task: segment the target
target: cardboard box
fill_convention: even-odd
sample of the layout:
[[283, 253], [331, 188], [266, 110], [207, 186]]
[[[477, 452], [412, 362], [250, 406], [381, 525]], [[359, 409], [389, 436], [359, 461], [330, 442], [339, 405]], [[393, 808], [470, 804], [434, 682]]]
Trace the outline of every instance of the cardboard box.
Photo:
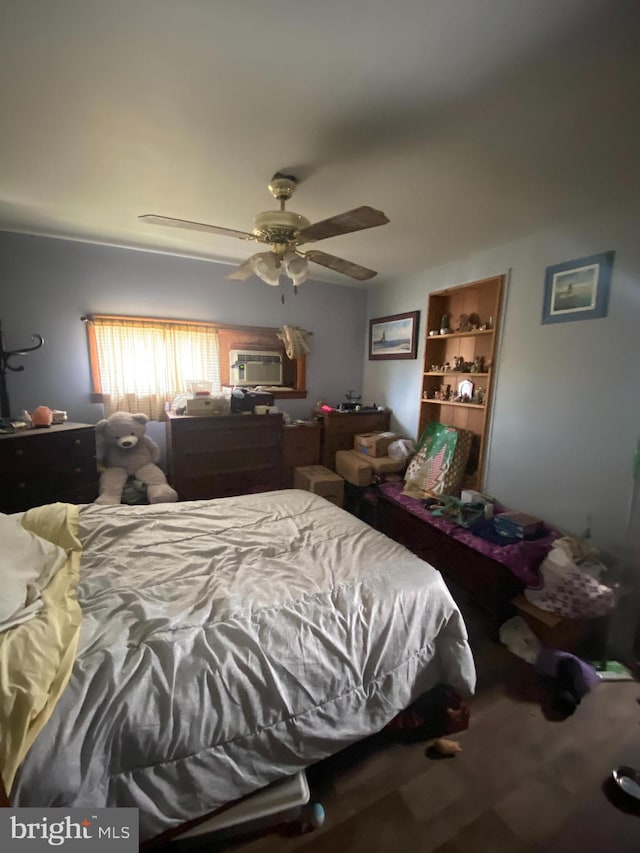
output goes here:
[[367, 457], [366, 460], [373, 470], [375, 474], [385, 474], [403, 471], [406, 466], [406, 462], [403, 460], [397, 460], [387, 456], [380, 457]]
[[388, 456], [376, 457], [368, 457], [356, 450], [344, 450], [336, 452], [336, 471], [348, 482], [357, 486], [366, 486], [372, 483], [375, 475], [392, 473], [402, 471], [405, 466], [405, 462], [401, 460], [395, 460]]
[[376, 431], [362, 434], [356, 434], [354, 437], [354, 450], [371, 457], [380, 457], [385, 455], [390, 444], [399, 437], [395, 433], [389, 432]]
[[584, 641], [588, 638], [592, 628], [592, 620], [578, 620], [566, 618], [542, 609], [532, 604], [523, 594], [519, 594], [510, 601], [517, 608], [519, 613], [543, 645], [547, 647], [572, 652], [576, 651]]
[[371, 460], [355, 450], [342, 450], [336, 452], [335, 460], [336, 470], [346, 481], [356, 486], [367, 486], [371, 484], [373, 480], [373, 470], [370, 462]]
[[294, 468], [294, 488], [305, 490], [323, 497], [337, 506], [342, 507], [344, 500], [344, 480], [340, 475], [321, 465], [313, 465]]

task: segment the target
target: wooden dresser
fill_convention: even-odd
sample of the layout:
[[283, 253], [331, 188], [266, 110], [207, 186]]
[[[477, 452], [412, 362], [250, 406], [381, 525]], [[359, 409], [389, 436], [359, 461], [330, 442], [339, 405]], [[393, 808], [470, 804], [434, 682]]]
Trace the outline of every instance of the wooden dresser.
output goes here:
[[199, 416], [177, 415], [169, 413], [167, 417], [167, 464], [169, 481], [178, 493], [180, 500], [196, 500], [237, 495], [280, 488], [282, 483], [282, 414], [258, 415]]
[[302, 466], [318, 465], [320, 461], [322, 428], [321, 423], [284, 426], [283, 431], [283, 467], [282, 488], [293, 488], [294, 478], [294, 468]]
[[7, 513], [23, 511], [32, 507], [57, 501], [80, 504], [93, 502], [98, 495], [98, 477], [96, 461], [95, 426], [87, 424], [65, 423], [41, 429], [31, 429], [0, 435], [0, 511]]
[[315, 415], [322, 420], [323, 432], [321, 464], [335, 471], [335, 453], [340, 450], [348, 450], [353, 448], [353, 435], [375, 431], [389, 431], [391, 414], [390, 410], [367, 412], [324, 412], [316, 409]]
[[[386, 485], [376, 491], [376, 528], [439, 570], [456, 598], [459, 589], [465, 591], [474, 604], [483, 608], [491, 619], [491, 635], [496, 639], [499, 626], [516, 611], [510, 600], [523, 589], [523, 585], [505, 564], [459, 540], [415, 513], [427, 514], [419, 500], [410, 501], [417, 509], [413, 512], [393, 498]], [[485, 540], [476, 539], [479, 543]]]

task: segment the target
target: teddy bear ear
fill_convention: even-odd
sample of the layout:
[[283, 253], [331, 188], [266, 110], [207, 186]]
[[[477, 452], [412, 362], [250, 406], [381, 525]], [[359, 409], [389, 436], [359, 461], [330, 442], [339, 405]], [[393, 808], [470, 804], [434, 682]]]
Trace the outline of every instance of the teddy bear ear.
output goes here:
[[144, 425], [145, 424], [149, 421], [149, 419], [145, 414], [141, 413], [137, 413], [130, 416], [137, 421]]
[[99, 421], [95, 424], [95, 429], [98, 434], [101, 434], [104, 430], [108, 423], [107, 419], [103, 419]]

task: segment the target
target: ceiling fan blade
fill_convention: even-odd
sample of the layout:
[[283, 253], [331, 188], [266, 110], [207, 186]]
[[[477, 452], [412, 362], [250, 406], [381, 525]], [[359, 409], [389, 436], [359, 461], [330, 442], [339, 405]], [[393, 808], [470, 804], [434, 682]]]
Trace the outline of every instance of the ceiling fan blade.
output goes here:
[[208, 224], [151, 214], [137, 216], [139, 220], [152, 224], [206, 232], [224, 236], [228, 236], [246, 240], [256, 240], [255, 236], [250, 233], [227, 228]]
[[378, 272], [326, 253], [319, 251], [309, 251], [304, 254], [308, 260], [331, 269], [355, 279], [363, 281], [375, 277]]
[[314, 241], [379, 226], [389, 222], [388, 218], [382, 211], [366, 206], [362, 206], [313, 224], [301, 230], [298, 243]]
[[236, 280], [246, 280], [255, 274], [251, 265], [251, 258], [249, 258], [226, 275], [224, 278]]

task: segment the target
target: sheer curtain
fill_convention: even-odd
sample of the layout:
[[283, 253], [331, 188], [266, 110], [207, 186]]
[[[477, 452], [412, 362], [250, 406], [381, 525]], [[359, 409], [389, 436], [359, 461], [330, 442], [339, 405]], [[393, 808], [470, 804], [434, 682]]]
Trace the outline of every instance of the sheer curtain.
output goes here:
[[145, 318], [128, 318], [94, 315], [87, 318], [94, 393], [101, 395], [106, 417], [118, 410], [144, 413], [151, 419], [163, 419], [165, 402], [171, 403], [176, 394], [186, 392], [188, 380], [207, 380], [213, 383], [214, 391], [220, 391], [219, 340], [217, 328], [210, 324]]

